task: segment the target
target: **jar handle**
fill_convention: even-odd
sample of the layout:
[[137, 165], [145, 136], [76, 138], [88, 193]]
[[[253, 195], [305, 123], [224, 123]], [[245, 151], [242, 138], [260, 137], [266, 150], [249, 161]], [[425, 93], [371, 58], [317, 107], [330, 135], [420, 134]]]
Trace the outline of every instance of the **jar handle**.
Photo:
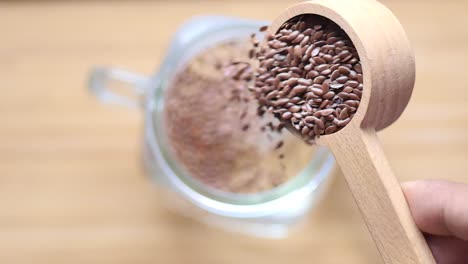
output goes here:
[[148, 86], [149, 80], [147, 76], [142, 75], [118, 68], [96, 67], [91, 72], [89, 77], [88, 86], [89, 91], [104, 103], [111, 103], [130, 108], [138, 108], [142, 106], [143, 102], [142, 98]]

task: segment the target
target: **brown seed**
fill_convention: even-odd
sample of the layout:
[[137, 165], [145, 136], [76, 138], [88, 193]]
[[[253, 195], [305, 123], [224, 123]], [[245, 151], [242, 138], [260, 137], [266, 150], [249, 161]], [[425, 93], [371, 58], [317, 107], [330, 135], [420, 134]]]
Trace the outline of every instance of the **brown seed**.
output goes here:
[[319, 108], [321, 109], [325, 109], [328, 105], [330, 102], [329, 100], [325, 100], [320, 104]]
[[332, 83], [331, 85], [330, 83], [330, 88], [335, 89], [339, 89], [343, 87], [344, 85], [345, 84], [337, 83]]
[[307, 57], [311, 57], [312, 55], [312, 53], [315, 47], [314, 45], [309, 45], [306, 50], [305, 54]]
[[296, 97], [298, 96], [291, 98], [290, 101], [291, 103], [296, 104], [298, 104], [301, 100], [302, 102], [302, 98], [300, 97]]
[[336, 132], [338, 130], [336, 126], [332, 125], [328, 126], [325, 130], [325, 134], [327, 135], [332, 134]]
[[287, 110], [292, 113], [296, 113], [300, 111], [301, 109], [301, 107], [296, 105], [292, 106]]
[[294, 73], [301, 74], [303, 73], [303, 70], [301, 68], [297, 67], [290, 67], [292, 68], [288, 69]]
[[334, 49], [335, 47], [335, 46], [327, 44], [327, 45], [322, 46], [322, 47], [321, 51], [324, 52], [326, 52]]
[[310, 37], [309, 36], [305, 36], [301, 42], [300, 41], [300, 46], [304, 47], [304, 46], [308, 44]]
[[299, 34], [291, 43], [296, 44], [300, 43], [305, 37], [303, 34]]
[[317, 47], [313, 49], [311, 55], [313, 57], [317, 56], [320, 52], [320, 47]]
[[323, 58], [327, 63], [331, 63], [333, 60], [333, 56], [332, 56], [328, 54], [326, 55], [324, 55]]
[[304, 31], [307, 25], [304, 21], [303, 21], [299, 23], [297, 28], [298, 28], [299, 31]]
[[269, 41], [268, 44], [271, 47], [275, 49], [278, 49], [283, 48], [287, 46], [287, 43], [282, 42], [277, 40], [271, 40], [273, 41]]
[[327, 69], [329, 69], [329, 65], [327, 64], [322, 64], [318, 65], [316, 68], [315, 66], [315, 70], [318, 70], [316, 71], [321, 72]]
[[362, 74], [358, 74], [357, 76], [357, 80], [359, 83], [363, 83], [363, 75]]
[[291, 92], [290, 95], [292, 95], [291, 97], [296, 95], [299, 94], [303, 93], [307, 90], [307, 86], [302, 85], [298, 85], [294, 87]]
[[331, 115], [334, 111], [333, 109], [323, 109], [325, 110], [321, 110], [317, 112], [320, 113], [321, 116], [327, 116]]
[[349, 112], [348, 114], [349, 109], [348, 108], [344, 108], [340, 113], [339, 115], [339, 119], [343, 120], [349, 117]]
[[315, 123], [317, 126], [319, 130], [324, 130], [325, 128], [325, 122], [324, 124], [323, 120], [317, 118], [317, 121], [316, 119]]
[[296, 31], [291, 32], [288, 36], [287, 39], [290, 41], [294, 40], [298, 35], [299, 37], [300, 32], [296, 30]]
[[307, 28], [304, 32], [303, 30], [303, 34], [306, 35], [310, 36], [312, 32], [313, 33], [314, 32], [312, 28]]
[[273, 56], [274, 59], [278, 61], [284, 61], [286, 58], [286, 56], [279, 54], [277, 54]]
[[342, 66], [341, 66], [337, 69], [339, 70], [341, 74], [348, 75], [350, 73], [350, 69], [346, 67]]
[[322, 84], [326, 79], [327, 78], [323, 76], [319, 76], [315, 78], [314, 79], [314, 84]]
[[322, 71], [320, 74], [324, 76], [328, 76], [331, 72], [331, 70], [329, 69], [325, 69], [327, 70]]
[[337, 96], [343, 99], [344, 100], [346, 100], [349, 96], [349, 94], [344, 92], [341, 92], [336, 95]]
[[345, 104], [352, 107], [356, 107], [356, 109], [359, 105], [359, 101], [355, 101], [349, 100], [345, 102]]
[[318, 88], [313, 88], [311, 89], [313, 93], [319, 96], [323, 95], [323, 90]]
[[316, 121], [317, 119], [318, 121], [318, 118], [314, 116], [308, 116], [304, 118], [305, 122], [310, 123], [312, 123]]
[[308, 135], [309, 131], [310, 133], [310, 128], [306, 126], [304, 126], [301, 131], [301, 134], [304, 136]]
[[302, 50], [301, 46], [297, 45], [294, 47], [294, 54], [295, 56], [300, 58], [301, 56], [302, 58]]
[[317, 134], [317, 136], [321, 134], [320, 133], [318, 126], [315, 126], [314, 125], [313, 130], [316, 136]]
[[340, 75], [340, 71], [338, 70], [334, 70], [330, 78], [332, 79], [330, 80], [334, 80], [337, 79]]
[[308, 71], [312, 70], [313, 66], [310, 64], [309, 64], [305, 66], [304, 69], [304, 70], [308, 72]]
[[265, 55], [266, 60], [267, 59], [272, 58], [277, 54], [277, 50], [272, 50], [268, 51]]
[[281, 79], [279, 80], [284, 80], [288, 79], [292, 77], [291, 73], [281, 73], [277, 75], [277, 78]]
[[338, 41], [335, 43], [334, 42], [335, 47], [342, 47], [346, 45], [344, 41], [340, 40]]
[[315, 137], [316, 137], [314, 132], [315, 131], [311, 130], [308, 135], [308, 140], [312, 140], [312, 142]]
[[291, 78], [285, 81], [284, 82], [285, 85], [293, 86], [297, 84], [298, 83], [298, 79], [296, 78]]
[[266, 95], [266, 99], [269, 100], [270, 100], [276, 97], [278, 93], [278, 92], [279, 91], [276, 90], [272, 91]]
[[347, 82], [348, 81], [348, 77], [344, 76], [340, 76], [342, 77], [337, 78], [336, 81], [341, 84], [343, 84]]
[[342, 62], [347, 62], [351, 60], [354, 56], [351, 54], [348, 55], [348, 56], [343, 59], [342, 58]]
[[343, 120], [339, 120], [337, 123], [338, 126], [343, 127], [347, 125], [351, 120], [349, 117]]
[[339, 69], [337, 68], [341, 65], [339, 64], [334, 64], [330, 67], [330, 71], [331, 69], [333, 73], [335, 71]]
[[279, 141], [276, 146], [275, 149], [277, 149], [281, 148], [284, 144], [284, 142], [283, 141]]
[[353, 90], [353, 88], [349, 86], [346, 86], [343, 90], [343, 92], [347, 93], [351, 93]]
[[316, 65], [320, 65], [319, 66], [324, 64], [327, 63], [325, 60], [319, 57], [316, 57], [314, 58], [314, 62]]
[[287, 120], [291, 119], [292, 115], [292, 113], [290, 112], [287, 112], [283, 113], [281, 117], [282, 117], [283, 120]]
[[327, 43], [329, 44], [333, 44], [336, 43], [339, 39], [336, 37], [330, 37], [327, 39]]
[[354, 56], [351, 60], [350, 59], [348, 63], [350, 64], [354, 64], [358, 62], [358, 59], [355, 57]]
[[349, 82], [348, 80], [346, 84], [353, 88], [357, 88], [359, 86], [359, 82], [351, 80]]
[[354, 89], [353, 92], [355, 94], [360, 98], [362, 97], [362, 92], [360, 90], [356, 89]]
[[297, 118], [299, 121], [302, 117], [302, 115], [300, 113], [293, 113], [293, 117]]
[[324, 93], [326, 93], [329, 91], [330, 85], [329, 87], [330, 83], [330, 80], [325, 80], [322, 84], [322, 89]]
[[288, 41], [288, 35], [285, 35], [279, 38], [277, 39], [280, 41], [284, 42]]
[[266, 25], [262, 26], [259, 28], [260, 33], [261, 32], [263, 32], [267, 30], [268, 28], [268, 26]]
[[307, 93], [306, 92], [305, 99], [308, 100], [319, 98], [319, 96], [318, 96], [311, 91]]
[[318, 31], [314, 34], [313, 39], [316, 40], [320, 40], [318, 39], [322, 38], [323, 34], [323, 31]]
[[250, 50], [249, 51], [249, 58], [251, 59], [255, 57], [255, 51], [256, 50], [252, 49]]
[[350, 72], [348, 77], [353, 80], [357, 80], [357, 73], [353, 70], [351, 71]]
[[362, 74], [362, 68], [361, 64], [356, 64], [353, 69], [358, 73]]
[[357, 95], [353, 93], [349, 93], [351, 94], [348, 94], [348, 99], [352, 100], [356, 100], [357, 101], [361, 99], [360, 96]]
[[299, 84], [309, 86], [313, 84], [313, 81], [311, 79], [307, 79], [301, 78], [296, 81], [299, 83]]
[[335, 95], [335, 93], [331, 91], [329, 91], [329, 92], [325, 94], [322, 96], [323, 98], [328, 100], [333, 98]]
[[275, 102], [277, 106], [281, 106], [284, 105], [289, 102], [289, 99], [287, 98], [282, 98], [280, 99]]

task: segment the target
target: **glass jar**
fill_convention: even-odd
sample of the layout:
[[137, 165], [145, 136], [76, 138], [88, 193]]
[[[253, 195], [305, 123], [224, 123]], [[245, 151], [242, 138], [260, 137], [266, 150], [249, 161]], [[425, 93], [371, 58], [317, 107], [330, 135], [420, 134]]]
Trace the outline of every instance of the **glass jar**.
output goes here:
[[[160, 68], [153, 76], [147, 77], [120, 69], [99, 67], [94, 69], [90, 75], [89, 88], [101, 101], [118, 104], [131, 108], [142, 108], [145, 116], [143, 152], [144, 163], [148, 173], [155, 181], [161, 196], [167, 206], [179, 213], [225, 229], [263, 237], [283, 237], [297, 221], [304, 217], [326, 189], [335, 163], [331, 154], [325, 149], [313, 146], [316, 150], [305, 168], [293, 178], [273, 189], [256, 193], [246, 194], [223, 192], [201, 184], [187, 176], [180, 163], [171, 153], [163, 123], [163, 115], [165, 94], [177, 70], [196, 54], [213, 44], [234, 38], [248, 38], [253, 33], [257, 32], [259, 27], [268, 23], [220, 16], [205, 16], [192, 19], [180, 28], [171, 42], [169, 51]], [[125, 96], [116, 92], [116, 84], [125, 85], [136, 97]]]

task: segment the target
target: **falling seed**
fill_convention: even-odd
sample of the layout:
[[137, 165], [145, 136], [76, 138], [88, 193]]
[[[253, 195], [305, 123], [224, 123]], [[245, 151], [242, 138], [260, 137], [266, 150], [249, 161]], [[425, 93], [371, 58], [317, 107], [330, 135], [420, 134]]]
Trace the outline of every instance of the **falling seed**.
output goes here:
[[280, 149], [284, 144], [284, 142], [283, 141], [279, 141], [275, 147], [275, 149]]

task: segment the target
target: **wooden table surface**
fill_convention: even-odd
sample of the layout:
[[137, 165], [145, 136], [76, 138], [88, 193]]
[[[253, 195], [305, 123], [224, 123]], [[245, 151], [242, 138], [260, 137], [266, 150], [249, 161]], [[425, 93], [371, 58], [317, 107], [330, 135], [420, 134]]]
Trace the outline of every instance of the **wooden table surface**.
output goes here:
[[[190, 1], [152, 2], [12, 2], [0, 3], [0, 263], [68, 263], [237, 263], [379, 263], [378, 256], [339, 170], [330, 191], [300, 231], [283, 240], [268, 240], [227, 233], [172, 214], [164, 208], [141, 166], [140, 155], [140, 141], [142, 117], [140, 112], [102, 105], [86, 92], [87, 71], [95, 64], [122, 66], [149, 75], [159, 63], [172, 33], [187, 17], [202, 13], [212, 13], [270, 20], [292, 1]], [[468, 182], [468, 107], [468, 27], [467, 4], [466, 0], [450, 1], [396, 1], [384, 1], [402, 21], [414, 46], [418, 64], [416, 89], [408, 109], [397, 123], [380, 134], [393, 169], [401, 180], [436, 178]]]

